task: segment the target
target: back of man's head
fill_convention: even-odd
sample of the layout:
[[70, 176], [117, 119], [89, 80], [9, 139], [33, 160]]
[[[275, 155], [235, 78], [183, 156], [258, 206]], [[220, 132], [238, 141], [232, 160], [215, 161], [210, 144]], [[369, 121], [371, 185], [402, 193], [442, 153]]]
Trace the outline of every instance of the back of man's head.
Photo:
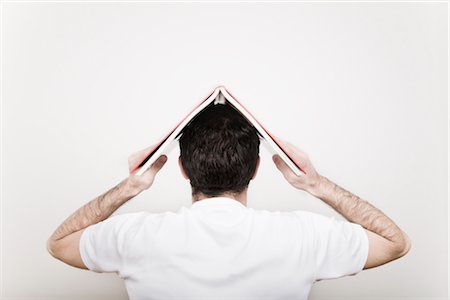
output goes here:
[[229, 105], [213, 105], [202, 112], [184, 129], [179, 141], [180, 147], [180, 160], [184, 170], [190, 181], [193, 196], [199, 193], [208, 196], [217, 196], [226, 192], [233, 193], [240, 193], [246, 189], [256, 170], [259, 157], [259, 137], [255, 128], [239, 113]]

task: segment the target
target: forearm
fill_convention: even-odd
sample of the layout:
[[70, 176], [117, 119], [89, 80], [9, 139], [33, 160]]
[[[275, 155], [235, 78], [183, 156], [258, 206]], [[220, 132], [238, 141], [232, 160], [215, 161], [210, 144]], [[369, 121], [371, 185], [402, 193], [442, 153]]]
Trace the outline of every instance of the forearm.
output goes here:
[[359, 224], [366, 229], [379, 235], [393, 243], [399, 245], [403, 245], [409, 241], [406, 241], [407, 237], [399, 227], [388, 217], [380, 210], [375, 207], [368, 202], [362, 199], [334, 183], [324, 176], [319, 176], [317, 183], [308, 191], [313, 195], [325, 202], [351, 222]]
[[107, 218], [123, 204], [135, 196], [138, 192], [131, 187], [127, 178], [117, 185], [101, 195], [86, 204], [77, 210], [64, 221], [55, 231], [49, 239], [51, 241], [57, 241], [73, 233], [104, 220]]

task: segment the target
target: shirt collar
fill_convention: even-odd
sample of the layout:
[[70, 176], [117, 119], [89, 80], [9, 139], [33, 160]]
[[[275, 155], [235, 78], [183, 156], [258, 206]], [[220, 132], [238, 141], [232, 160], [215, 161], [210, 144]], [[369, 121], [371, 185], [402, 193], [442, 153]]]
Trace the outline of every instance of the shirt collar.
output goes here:
[[191, 205], [191, 209], [200, 209], [206, 207], [229, 207], [238, 209], [247, 208], [247, 207], [237, 200], [227, 197], [212, 197], [196, 201]]

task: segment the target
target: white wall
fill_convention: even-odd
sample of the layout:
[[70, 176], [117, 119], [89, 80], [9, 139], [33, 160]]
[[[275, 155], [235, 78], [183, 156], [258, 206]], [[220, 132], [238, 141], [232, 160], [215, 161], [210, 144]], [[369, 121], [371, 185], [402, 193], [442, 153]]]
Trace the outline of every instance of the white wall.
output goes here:
[[[99, 274], [72, 268], [50, 257], [45, 246], [47, 238], [68, 215], [127, 176], [127, 155], [158, 140], [217, 85], [223, 84], [272, 132], [304, 149], [321, 173], [383, 210], [412, 237], [413, 247], [407, 256], [391, 264], [338, 280], [321, 282], [314, 286], [310, 299], [378, 299], [383, 298], [414, 299], [447, 298], [448, 234], [448, 180], [447, 25], [448, 19], [446, 3], [199, 3], [9, 3], [2, 4], [2, 143], [1, 244], [2, 298], [47, 299], [127, 299], [123, 282], [114, 274]], [[262, 163], [258, 177], [251, 183], [249, 206], [260, 209], [277, 210], [306, 209], [332, 216], [337, 214], [318, 200], [290, 187], [274, 167], [267, 152], [262, 148]], [[116, 213], [143, 211], [159, 212], [190, 205], [189, 187], [178, 171], [175, 150], [151, 189], [120, 208]]]

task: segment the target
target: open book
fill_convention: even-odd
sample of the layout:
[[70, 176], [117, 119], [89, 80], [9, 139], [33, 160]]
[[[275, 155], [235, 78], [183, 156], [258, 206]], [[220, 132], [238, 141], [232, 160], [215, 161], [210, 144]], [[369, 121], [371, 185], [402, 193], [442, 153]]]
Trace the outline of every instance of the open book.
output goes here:
[[217, 86], [209, 96], [204, 99], [172, 130], [158, 143], [148, 151], [140, 162], [131, 169], [131, 173], [135, 173], [136, 175], [140, 175], [150, 166], [163, 154], [168, 154], [172, 150], [175, 143], [182, 134], [183, 129], [201, 112], [206, 109], [211, 105], [229, 105], [243, 115], [256, 129], [266, 148], [273, 154], [278, 154], [283, 161], [287, 164], [296, 175], [299, 175], [306, 172], [301, 167], [297, 165], [293, 159], [288, 155], [279, 142], [277, 142], [275, 137], [268, 132], [254, 117], [248, 110], [244, 108], [240, 102], [228, 92], [224, 86]]

